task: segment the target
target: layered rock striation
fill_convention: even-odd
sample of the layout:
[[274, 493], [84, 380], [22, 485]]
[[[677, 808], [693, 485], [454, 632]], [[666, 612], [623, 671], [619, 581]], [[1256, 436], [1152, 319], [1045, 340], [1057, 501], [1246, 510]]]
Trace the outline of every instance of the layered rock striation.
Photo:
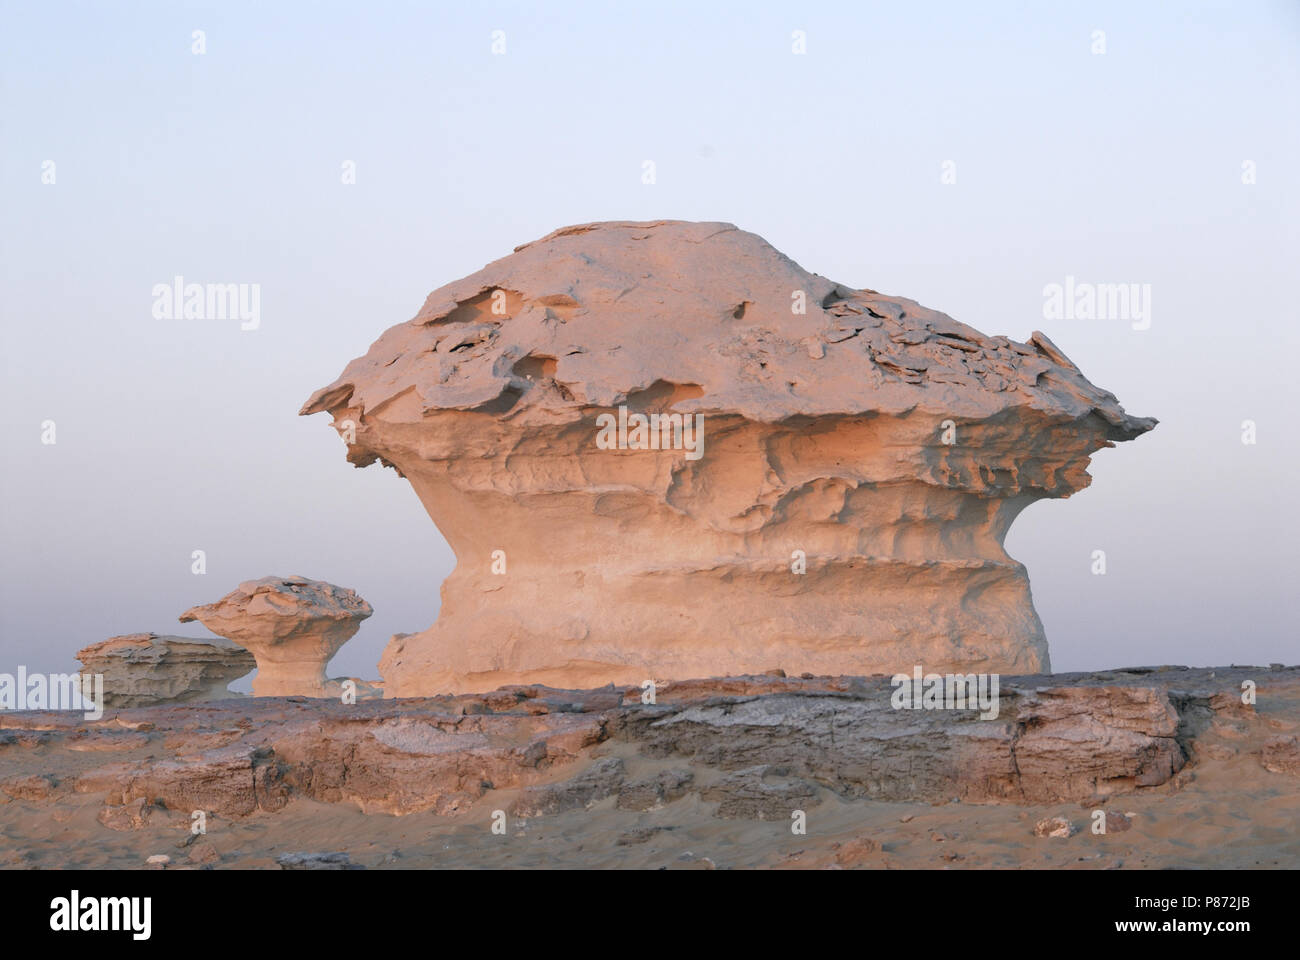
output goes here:
[[[1000, 678], [997, 717], [982, 720], [979, 710], [898, 708], [894, 683], [886, 677], [735, 677], [662, 684], [652, 705], [638, 686], [580, 691], [527, 686], [481, 694], [363, 701], [294, 697], [109, 710], [93, 721], [78, 711], [3, 711], [0, 720], [0, 866], [119, 869], [167, 851], [175, 868], [272, 867], [295, 851], [330, 851], [322, 859], [396, 868], [634, 867], [652, 869], [765, 866], [1182, 868], [1295, 866], [1299, 861], [1296, 733], [1300, 728], [1300, 667], [1135, 667], [1084, 674]], [[808, 832], [792, 839], [792, 816], [805, 815]], [[202, 812], [208, 833], [192, 832]]]
[[[975, 710], [897, 710], [888, 678], [737, 677], [666, 684], [654, 704], [643, 703], [639, 686], [580, 691], [518, 686], [484, 694], [368, 701], [349, 705], [326, 699], [262, 699], [112, 712], [92, 724], [72, 712], [14, 712], [0, 719], [0, 754], [9, 766], [0, 783], [0, 797], [44, 801], [72, 793], [102, 796], [110, 808], [138, 802], [184, 813], [201, 809], [229, 818], [283, 810], [294, 797], [354, 805], [366, 813], [456, 815], [478, 809], [483, 817], [506, 804], [519, 817], [551, 816], [611, 799], [620, 811], [650, 811], [692, 796], [716, 806], [697, 810], [698, 817], [789, 820], [790, 812], [837, 796], [842, 801], [1015, 804], [1090, 801], [1179, 785], [1177, 775], [1190, 762], [1218, 758], [1242, 762], [1239, 770], [1275, 774], [1280, 788], [1300, 769], [1277, 767], [1277, 726], [1291, 727], [1300, 693], [1300, 668], [1165, 668], [1003, 679], [998, 717], [982, 721]], [[1276, 716], [1270, 721], [1241, 700], [1242, 680], [1260, 683]]]
[[250, 673], [256, 666], [253, 654], [225, 639], [201, 639], [140, 633], [113, 637], [82, 649], [76, 655], [87, 673], [104, 675], [104, 707], [139, 707], [160, 704], [222, 699], [234, 696], [228, 689], [229, 683]]
[[395, 637], [380, 663], [389, 696], [428, 695], [533, 681], [569, 687], [767, 671], [862, 674], [912, 669], [1026, 673], [1049, 669], [1047, 647], [1024, 569], [1002, 547], [1010, 523], [1033, 500], [1070, 495], [1087, 485], [1090, 454], [1153, 428], [1155, 420], [1131, 417], [1040, 332], [1025, 343], [989, 336], [907, 299], [847, 287], [806, 271], [757, 236], [725, 223], [600, 223], [564, 228], [432, 293], [414, 319], [390, 329], [302, 407], [302, 414], [329, 411], [358, 467], [380, 461], [408, 479], [457, 556], [435, 625], [422, 633]]

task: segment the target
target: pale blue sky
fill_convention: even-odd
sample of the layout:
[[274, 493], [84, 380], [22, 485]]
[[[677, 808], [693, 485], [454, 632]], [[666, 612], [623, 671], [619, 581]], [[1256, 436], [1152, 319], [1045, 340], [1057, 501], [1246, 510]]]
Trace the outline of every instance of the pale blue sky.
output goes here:
[[[1068, 501], [1033, 505], [1014, 526], [1007, 549], [1026, 564], [1058, 670], [1146, 663], [1295, 662], [1299, 455], [1295, 435], [1300, 191], [1300, 3], [565, 4], [0, 3], [0, 251], [6, 396], [0, 510], [0, 668], [70, 669], [76, 648], [119, 632], [203, 633], [176, 615], [266, 573], [301, 574], [356, 588], [377, 610], [331, 671], [369, 677], [389, 634], [428, 627], [453, 558], [406, 483], [387, 470], [350, 468], [326, 417], [296, 418], [298, 406], [389, 326], [412, 316], [428, 292], [563, 224], [602, 219], [724, 219], [761, 235], [807, 268], [843, 282], [910, 297], [987, 332], [1023, 339], [1039, 327], [1134, 414], [1161, 418], [1156, 432], [1096, 457], [1094, 487]], [[154, 320], [150, 288], [179, 274], [195, 281], [261, 284], [261, 329], [244, 333], [234, 321]], [[1126, 321], [1044, 321], [1042, 288], [1065, 279], [1152, 284], [1152, 329], [1134, 332]], [[1241, 445], [1241, 420], [1258, 421], [1259, 444]], [[1107, 551], [1109, 574], [1090, 574], [1092, 550]], [[191, 550], [207, 551], [207, 575], [190, 574]], [[44, 419], [57, 422], [57, 445], [40, 444]], [[791, 54], [791, 31], [806, 31], [807, 54]], [[491, 31], [506, 31], [506, 55], [491, 54]], [[357, 184], [339, 183], [345, 160], [356, 162]], [[190, 52], [194, 29], [206, 31], [206, 54]], [[641, 183], [642, 161], [656, 162], [657, 183]], [[1242, 184], [1242, 162], [1254, 162], [1258, 182]], [[1093, 54], [1093, 30], [1105, 31], [1106, 53]], [[56, 183], [41, 183], [44, 161], [55, 161]], [[950, 159], [958, 182], [939, 182]]]

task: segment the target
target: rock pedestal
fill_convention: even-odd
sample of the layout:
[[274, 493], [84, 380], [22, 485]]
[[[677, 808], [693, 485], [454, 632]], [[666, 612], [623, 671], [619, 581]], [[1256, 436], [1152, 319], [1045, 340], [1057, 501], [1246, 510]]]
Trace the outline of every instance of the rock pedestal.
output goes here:
[[380, 664], [389, 697], [489, 689], [502, 684], [536, 682], [571, 687], [761, 672], [860, 674], [906, 671], [1030, 673], [1049, 669], [1046, 639], [1031, 602], [1026, 570], [1002, 546], [1018, 512], [1038, 498], [1068, 496], [1087, 485], [1090, 454], [1153, 428], [1155, 420], [1131, 417], [1040, 332], [1024, 343], [989, 336], [907, 299], [847, 287], [807, 272], [762, 240], [727, 223], [594, 223], [562, 229], [432, 294], [414, 319], [389, 330], [300, 411], [330, 411], [356, 466], [380, 461], [408, 479], [458, 558], [432, 629], [393, 639]]
[[191, 608], [179, 617], [182, 623], [198, 620], [211, 631], [248, 649], [255, 657], [258, 671], [253, 681], [254, 696], [325, 696], [335, 694], [326, 675], [327, 663], [373, 611], [370, 605], [350, 589], [300, 577], [266, 577], [245, 582], [215, 603]]

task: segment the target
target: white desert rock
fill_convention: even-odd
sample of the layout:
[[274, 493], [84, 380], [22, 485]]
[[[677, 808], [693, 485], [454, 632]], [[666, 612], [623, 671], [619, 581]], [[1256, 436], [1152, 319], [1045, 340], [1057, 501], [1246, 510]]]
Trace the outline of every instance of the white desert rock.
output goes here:
[[433, 628], [392, 641], [379, 664], [389, 696], [423, 695], [529, 682], [574, 686], [763, 672], [854, 674], [905, 671], [1030, 673], [1049, 670], [1047, 645], [1023, 568], [1002, 545], [1013, 519], [1035, 499], [1068, 496], [1087, 485], [1090, 454], [1151, 429], [1156, 421], [1130, 416], [1040, 332], [1024, 343], [987, 335], [908, 299], [848, 287], [808, 272], [761, 239], [727, 223], [598, 223], [564, 228], [432, 293], [414, 319], [391, 328], [303, 406], [302, 414], [329, 411], [356, 466], [380, 462], [407, 478], [458, 557]]
[[235, 695], [228, 690], [229, 683], [251, 672], [256, 666], [254, 657], [242, 647], [225, 639], [201, 639], [141, 633], [113, 637], [82, 649], [76, 655], [87, 673], [104, 675], [104, 706], [126, 708], [168, 703], [223, 699]]
[[325, 667], [342, 645], [356, 633], [361, 622], [373, 613], [371, 606], [350, 589], [301, 577], [269, 577], [245, 582], [217, 602], [189, 609], [180, 617], [181, 623], [197, 620], [213, 632], [249, 650], [256, 659], [257, 673], [253, 681], [254, 696], [333, 696], [337, 685], [326, 678]]

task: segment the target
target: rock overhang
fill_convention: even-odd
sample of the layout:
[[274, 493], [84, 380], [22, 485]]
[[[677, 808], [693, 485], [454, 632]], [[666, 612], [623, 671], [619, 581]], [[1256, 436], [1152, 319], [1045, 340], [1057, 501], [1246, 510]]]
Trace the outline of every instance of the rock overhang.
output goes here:
[[[725, 223], [591, 223], [559, 230], [432, 293], [414, 319], [391, 328], [299, 412], [330, 412], [358, 467], [379, 461], [408, 479], [457, 557], [436, 624], [422, 633], [394, 637], [379, 664], [390, 696], [426, 695], [505, 683], [592, 685], [752, 672], [891, 673], [921, 663], [934, 670], [1030, 672], [1048, 669], [1047, 647], [1024, 567], [1005, 553], [1004, 534], [1019, 512], [1036, 498], [1068, 496], [1087, 485], [1090, 454], [1153, 428], [1155, 420], [1128, 416], [1111, 393], [1093, 385], [1047, 336], [1036, 331], [1026, 343], [986, 335], [909, 299], [853, 289], [805, 270], [758, 237]], [[708, 452], [601, 441], [600, 422], [614, 411], [707, 421]]]
[[1058, 424], [1098, 418], [1105, 441], [1128, 440], [1154, 427], [1156, 420], [1127, 415], [1112, 393], [1094, 386], [1047, 336], [1036, 331], [1026, 344], [981, 332], [908, 299], [855, 289], [808, 272], [760, 238], [726, 223], [655, 221], [594, 223], [562, 228], [432, 293], [414, 319], [389, 329], [334, 382], [312, 394], [300, 414], [346, 409], [399, 422], [416, 422], [437, 410], [479, 411], [507, 421], [532, 408], [570, 421], [638, 398], [662, 383], [680, 389], [671, 410], [771, 423], [814, 418], [924, 413], [972, 423], [991, 419], [1010, 409], [1033, 411]]
[[247, 649], [256, 659], [258, 672], [252, 684], [256, 696], [293, 695], [319, 696], [331, 689], [324, 667], [344, 643], [355, 634], [361, 622], [371, 616], [374, 608], [353, 590], [300, 576], [270, 576], [242, 582], [239, 586], [216, 602], [192, 607], [179, 616], [181, 622], [198, 621], [213, 632]]

